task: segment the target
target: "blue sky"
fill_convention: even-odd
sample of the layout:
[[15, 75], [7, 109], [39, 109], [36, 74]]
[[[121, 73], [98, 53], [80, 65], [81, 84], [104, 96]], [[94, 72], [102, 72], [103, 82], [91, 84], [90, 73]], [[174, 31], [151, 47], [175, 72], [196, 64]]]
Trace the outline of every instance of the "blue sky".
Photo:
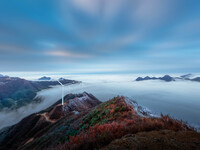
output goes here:
[[172, 72], [176, 73], [189, 72], [199, 72], [200, 68], [200, 0], [18, 0], [0, 0], [0, 72], [16, 72], [20, 71], [25, 72], [38, 72], [42, 71], [53, 72], [80, 73], [98, 73], [119, 72], [134, 73]]

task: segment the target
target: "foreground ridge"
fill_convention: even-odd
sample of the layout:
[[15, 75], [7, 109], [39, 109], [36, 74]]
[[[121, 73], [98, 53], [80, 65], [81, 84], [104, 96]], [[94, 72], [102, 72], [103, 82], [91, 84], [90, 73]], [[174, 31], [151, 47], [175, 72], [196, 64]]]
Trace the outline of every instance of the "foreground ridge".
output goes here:
[[84, 150], [93, 149], [132, 149], [136, 148], [140, 149], [151, 148], [158, 148], [162, 145], [168, 149], [181, 149], [179, 148], [196, 149], [200, 147], [200, 134], [186, 124], [181, 121], [172, 119], [171, 117], [162, 115], [154, 117], [150, 113], [146, 113], [142, 108], [138, 106], [136, 102], [130, 100], [124, 97], [118, 96], [106, 102], [102, 103], [92, 95], [85, 92], [81, 94], [69, 94], [65, 96], [64, 111], [62, 111], [61, 100], [45, 110], [27, 117], [17, 124], [0, 132], [0, 144], [1, 148], [18, 149], [26, 150], [35, 149], [39, 150], [42, 149], [56, 149], [60, 150], [69, 149], [86, 149]]

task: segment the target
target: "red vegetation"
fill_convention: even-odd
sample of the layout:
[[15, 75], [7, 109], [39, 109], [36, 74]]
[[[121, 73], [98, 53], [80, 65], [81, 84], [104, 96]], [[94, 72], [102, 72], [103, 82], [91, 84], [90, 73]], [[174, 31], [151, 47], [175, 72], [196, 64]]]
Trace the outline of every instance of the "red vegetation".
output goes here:
[[[162, 113], [160, 118], [150, 117], [145, 117], [138, 115], [131, 105], [127, 104], [124, 97], [115, 97], [113, 99], [96, 106], [100, 102], [96, 100], [90, 99], [84, 103], [84, 108], [82, 108], [82, 102], [77, 98], [73, 98], [72, 100], [68, 100], [66, 107], [67, 113], [57, 121], [52, 123], [46, 128], [38, 129], [36, 130], [40, 132], [31, 132], [33, 134], [27, 137], [23, 136], [29, 131], [30, 132], [33, 125], [31, 125], [31, 128], [22, 134], [21, 139], [22, 137], [26, 138], [17, 143], [15, 149], [19, 145], [23, 145], [20, 149], [49, 149], [47, 148], [63, 150], [69, 149], [72, 150], [81, 149], [86, 150], [95, 149], [99, 149], [118, 139], [119, 139], [129, 134], [135, 135], [144, 132], [148, 133], [153, 131], [157, 131], [159, 132], [164, 130], [175, 131], [188, 131], [193, 129], [189, 128], [186, 124], [181, 121], [175, 120], [167, 116], [163, 116]], [[50, 123], [48, 120], [52, 118], [56, 118], [59, 117], [59, 107], [61, 109], [60, 105], [55, 105], [43, 112], [43, 116], [48, 118], [46, 120], [43, 118], [44, 121]], [[16, 143], [17, 139], [13, 139], [11, 143]], [[76, 115], [73, 111], [79, 111], [79, 114]], [[77, 106], [73, 105], [75, 102], [81, 106]], [[93, 103], [96, 107], [91, 110]], [[19, 132], [21, 128], [15, 127]], [[34, 137], [33, 141], [28, 141]], [[88, 109], [85, 109], [85, 106], [88, 106]], [[33, 124], [38, 124], [37, 120], [37, 122]], [[14, 134], [9, 134], [12, 136]], [[28, 143], [24, 145], [23, 143]], [[6, 138], [9, 139], [10, 137]]]
[[95, 125], [94, 127], [90, 127], [88, 130], [82, 131], [79, 135], [70, 137], [69, 142], [61, 147], [61, 149], [90, 149], [99, 148], [108, 144], [112, 141], [116, 139], [118, 139], [127, 134], [134, 134], [138, 132], [147, 131], [159, 130], [166, 129], [177, 131], [187, 130], [191, 130], [185, 124], [180, 121], [174, 120], [168, 116], [163, 116], [162, 114], [161, 118], [143, 118], [138, 122], [133, 121], [135, 120], [124, 119], [122, 122], [118, 123], [114, 122], [106, 124], [100, 125]]

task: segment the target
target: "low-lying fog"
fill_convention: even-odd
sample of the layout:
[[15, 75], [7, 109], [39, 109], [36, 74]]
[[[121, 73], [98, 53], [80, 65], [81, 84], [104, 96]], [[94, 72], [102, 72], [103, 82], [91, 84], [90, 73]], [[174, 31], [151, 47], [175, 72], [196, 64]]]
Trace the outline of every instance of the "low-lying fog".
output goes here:
[[[65, 86], [65, 94], [72, 93], [79, 93], [85, 91], [92, 94], [102, 101], [105, 101], [115, 96], [120, 95], [126, 96], [137, 101], [138, 103], [147, 107], [154, 112], [160, 114], [161, 112], [164, 114], [170, 114], [173, 118], [181, 119], [188, 122], [194, 126], [200, 126], [200, 82], [185, 81], [181, 80], [173, 82], [168, 82], [156, 80], [157, 81], [141, 81], [139, 82], [133, 81], [139, 76], [127, 75], [78, 75], [74, 76], [63, 76], [63, 77], [76, 80], [83, 81], [83, 83], [74, 85]], [[38, 96], [42, 96], [46, 99], [43, 102], [37, 105], [31, 104], [25, 107], [23, 107], [15, 111], [5, 112], [0, 112], [0, 128], [17, 123], [19, 121], [26, 116], [32, 113], [37, 112], [46, 108], [58, 100], [61, 96], [61, 86], [56, 86], [56, 87], [38, 92]]]

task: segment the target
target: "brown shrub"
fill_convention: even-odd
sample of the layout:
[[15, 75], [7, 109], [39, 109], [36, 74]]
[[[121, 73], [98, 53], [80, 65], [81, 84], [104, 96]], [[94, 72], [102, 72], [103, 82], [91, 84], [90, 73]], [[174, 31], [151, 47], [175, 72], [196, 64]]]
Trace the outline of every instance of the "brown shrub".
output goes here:
[[70, 138], [67, 144], [60, 146], [62, 150], [63, 149], [90, 149], [99, 148], [108, 144], [112, 141], [119, 138], [127, 134], [133, 133], [132, 134], [139, 132], [146, 131], [160, 130], [167, 129], [177, 131], [188, 130], [192, 130], [192, 129], [182, 122], [171, 118], [169, 116], [165, 116], [161, 115], [161, 118], [142, 118], [136, 122], [134, 120], [124, 119], [122, 122], [118, 123], [114, 122], [101, 125], [98, 125], [98, 124], [93, 127], [91, 127], [87, 130], [83, 131], [78, 135], [70, 137]]

